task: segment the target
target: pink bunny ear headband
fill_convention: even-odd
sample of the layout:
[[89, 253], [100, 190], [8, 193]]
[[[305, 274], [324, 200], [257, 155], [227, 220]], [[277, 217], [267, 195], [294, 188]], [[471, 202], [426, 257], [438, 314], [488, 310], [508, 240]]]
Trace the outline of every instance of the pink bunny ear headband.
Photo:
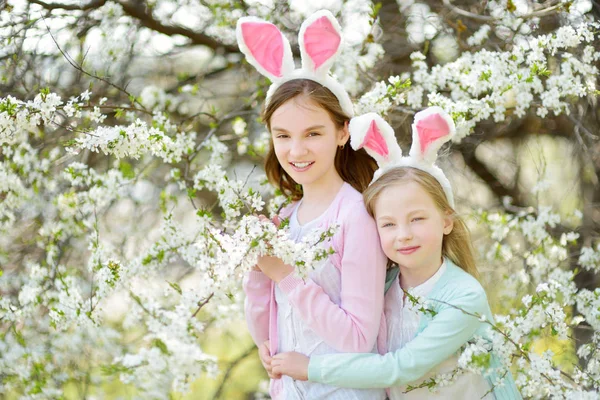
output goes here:
[[378, 179], [381, 175], [392, 168], [404, 166], [416, 168], [426, 172], [433, 176], [441, 185], [451, 206], [454, 207], [454, 199], [450, 183], [441, 169], [434, 164], [437, 158], [437, 153], [443, 144], [450, 140], [455, 133], [455, 128], [452, 118], [439, 107], [430, 107], [416, 114], [412, 127], [412, 144], [408, 156], [403, 156], [402, 151], [396, 140], [393, 128], [378, 115], [374, 113], [369, 113], [351, 119], [349, 126], [352, 149], [357, 150], [364, 147], [367, 153], [376, 160], [379, 168], [374, 175], [373, 182]]
[[252, 65], [263, 75], [270, 79], [272, 83], [266, 95], [266, 104], [268, 105], [271, 97], [282, 84], [288, 81], [296, 79], [307, 79], [315, 81], [328, 88], [337, 98], [343, 111], [350, 117], [354, 115], [352, 103], [348, 94], [344, 88], [339, 82], [329, 75], [329, 71], [341, 50], [342, 38], [340, 25], [330, 12], [326, 10], [320, 10], [309, 17], [301, 26], [298, 40], [301, 53], [302, 67], [296, 70], [289, 42], [276, 26], [270, 23], [254, 17], [243, 17], [238, 20], [236, 32], [237, 39], [240, 50], [244, 53], [248, 62]]

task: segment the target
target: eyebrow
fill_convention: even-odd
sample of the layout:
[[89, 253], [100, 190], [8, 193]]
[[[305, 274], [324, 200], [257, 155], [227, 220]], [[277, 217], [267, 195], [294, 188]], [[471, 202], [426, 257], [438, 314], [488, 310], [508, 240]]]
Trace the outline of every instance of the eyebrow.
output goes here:
[[[396, 218], [394, 216], [385, 214], [384, 215], [376, 217], [376, 220], [392, 219]], [[408, 213], [407, 216], [411, 216], [418, 213], [422, 212], [426, 213], [426, 210], [424, 209], [417, 209]]]
[[[312, 130], [325, 128], [325, 126], [323, 125], [316, 125], [309, 127], [303, 132], [307, 132]], [[273, 131], [285, 132], [287, 133], [288, 131], [282, 128], [277, 127], [273, 127], [272, 130]]]

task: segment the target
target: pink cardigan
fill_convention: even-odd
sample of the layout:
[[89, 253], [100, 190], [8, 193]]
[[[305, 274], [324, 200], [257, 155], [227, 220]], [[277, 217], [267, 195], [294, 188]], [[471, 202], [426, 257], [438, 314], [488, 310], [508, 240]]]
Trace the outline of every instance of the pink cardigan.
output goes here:
[[[370, 352], [376, 343], [380, 352], [385, 351], [386, 329], [383, 313], [384, 289], [387, 259], [381, 248], [375, 223], [366, 211], [361, 194], [346, 182], [323, 216], [323, 222], [318, 228], [325, 228], [334, 223], [340, 224], [340, 228], [332, 240], [331, 244], [335, 252], [329, 259], [341, 272], [341, 305], [336, 305], [312, 279], [303, 280], [290, 275], [279, 283], [279, 288], [287, 294], [290, 304], [304, 322], [330, 346], [341, 352]], [[275, 283], [260, 271], [251, 271], [244, 281], [244, 288], [246, 295], [245, 314], [250, 333], [257, 346], [270, 339], [272, 356], [278, 348], [277, 327], [277, 305], [275, 299]], [[276, 399], [282, 396], [281, 380], [273, 380], [271, 384], [271, 396]], [[289, 217], [296, 203], [282, 209], [281, 218]]]

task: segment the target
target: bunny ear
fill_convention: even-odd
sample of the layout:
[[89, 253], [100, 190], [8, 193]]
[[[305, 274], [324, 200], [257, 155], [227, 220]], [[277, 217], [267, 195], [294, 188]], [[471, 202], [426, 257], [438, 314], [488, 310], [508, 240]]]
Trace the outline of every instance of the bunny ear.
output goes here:
[[349, 130], [351, 138], [351, 147], [355, 150], [365, 148], [366, 152], [377, 161], [380, 168], [388, 163], [398, 161], [402, 156], [402, 152], [396, 140], [394, 131], [392, 127], [378, 115], [374, 113], [368, 113], [361, 116], [352, 118], [349, 125]]
[[241, 17], [237, 23], [236, 34], [239, 48], [245, 55], [248, 62], [252, 65], [263, 75], [274, 81], [289, 73], [295, 69], [293, 58], [289, 42], [279, 30], [277, 27], [272, 24], [254, 17]]
[[439, 107], [430, 107], [414, 115], [415, 119], [412, 125], [412, 130], [413, 142], [410, 151], [410, 156], [416, 159], [425, 161], [432, 164], [434, 163], [437, 157], [437, 153], [443, 144], [450, 140], [455, 132], [455, 128], [453, 120], [444, 110]]
[[326, 10], [321, 10], [310, 16], [302, 25], [299, 34], [299, 44], [301, 52], [302, 64], [303, 69], [313, 72], [318, 75], [326, 76], [334, 61], [337, 55], [341, 51], [342, 33], [340, 25], [331, 13]]

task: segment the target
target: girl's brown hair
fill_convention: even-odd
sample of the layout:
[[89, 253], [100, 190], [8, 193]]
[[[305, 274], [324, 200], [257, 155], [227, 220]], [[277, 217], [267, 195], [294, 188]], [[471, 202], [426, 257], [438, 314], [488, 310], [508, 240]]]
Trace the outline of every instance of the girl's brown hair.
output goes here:
[[474, 253], [469, 230], [464, 221], [449, 204], [443, 189], [439, 182], [431, 175], [419, 169], [408, 167], [397, 167], [386, 172], [362, 193], [366, 208], [371, 216], [375, 218], [374, 207], [377, 199], [386, 188], [399, 183], [414, 182], [420, 185], [429, 195], [438, 209], [444, 214], [453, 217], [453, 230], [443, 238], [442, 247], [442, 255], [448, 258], [458, 266], [476, 278], [478, 278], [478, 272], [476, 266]]
[[[327, 111], [334, 123], [337, 129], [343, 129], [345, 125], [350, 119], [342, 110], [338, 100], [329, 89], [314, 81], [307, 79], [295, 79], [282, 84], [271, 97], [269, 104], [263, 111], [262, 119], [270, 132], [271, 130], [270, 120], [273, 114], [284, 103], [298, 96], [305, 96], [316, 105]], [[348, 143], [342, 148], [337, 147], [334, 163], [336, 170], [342, 179], [361, 193], [366, 189], [372, 179], [374, 172], [377, 168], [376, 162], [362, 149], [354, 152]], [[282, 191], [286, 195], [291, 196], [293, 200], [299, 200], [303, 195], [301, 186], [294, 181], [283, 169], [276, 157], [273, 142], [271, 138], [267, 156], [265, 162], [265, 171], [270, 182]]]

